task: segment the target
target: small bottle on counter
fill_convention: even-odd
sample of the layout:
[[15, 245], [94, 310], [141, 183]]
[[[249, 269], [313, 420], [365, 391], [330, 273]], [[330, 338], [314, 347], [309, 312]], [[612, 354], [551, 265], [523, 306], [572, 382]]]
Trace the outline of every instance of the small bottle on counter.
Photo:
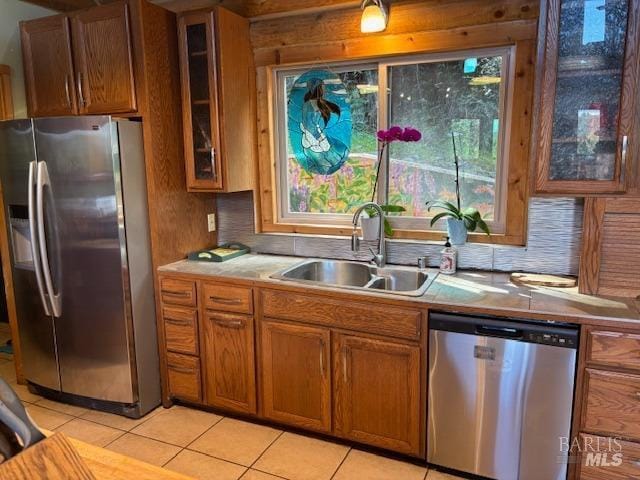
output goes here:
[[447, 274], [453, 274], [456, 272], [457, 260], [457, 252], [456, 248], [452, 246], [449, 240], [449, 237], [446, 238], [445, 248], [441, 252], [440, 273]]

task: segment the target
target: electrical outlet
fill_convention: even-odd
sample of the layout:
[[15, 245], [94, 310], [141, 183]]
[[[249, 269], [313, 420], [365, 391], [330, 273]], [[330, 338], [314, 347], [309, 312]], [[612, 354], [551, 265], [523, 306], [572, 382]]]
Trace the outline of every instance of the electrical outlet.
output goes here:
[[215, 214], [213, 213], [207, 215], [208, 227], [208, 231], [211, 232], [215, 231], [216, 229], [216, 227]]

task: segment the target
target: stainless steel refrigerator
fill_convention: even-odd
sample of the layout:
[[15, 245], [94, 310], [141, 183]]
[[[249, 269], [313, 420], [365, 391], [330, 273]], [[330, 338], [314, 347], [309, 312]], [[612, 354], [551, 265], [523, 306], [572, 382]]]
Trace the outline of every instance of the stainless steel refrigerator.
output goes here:
[[0, 122], [0, 173], [9, 243], [24, 373], [31, 389], [47, 397], [134, 417], [142, 415], [160, 403], [160, 387], [142, 133], [141, 123], [102, 116], [84, 116], [17, 120]]

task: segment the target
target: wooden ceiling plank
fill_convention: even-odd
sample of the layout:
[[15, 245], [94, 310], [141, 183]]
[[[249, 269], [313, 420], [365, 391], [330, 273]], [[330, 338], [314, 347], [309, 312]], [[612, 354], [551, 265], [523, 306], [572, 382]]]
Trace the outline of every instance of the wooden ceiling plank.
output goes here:
[[[539, 0], [430, 0], [399, 3], [392, 7], [388, 28], [377, 36], [450, 29], [497, 22], [537, 19], [539, 11]], [[262, 20], [252, 23], [251, 31], [252, 43], [255, 48], [277, 48], [296, 45], [331, 42], [358, 38], [362, 36], [360, 29], [360, 16], [355, 9], [352, 14], [347, 14], [343, 11], [326, 11], [321, 13], [300, 15], [293, 18], [282, 18]]]

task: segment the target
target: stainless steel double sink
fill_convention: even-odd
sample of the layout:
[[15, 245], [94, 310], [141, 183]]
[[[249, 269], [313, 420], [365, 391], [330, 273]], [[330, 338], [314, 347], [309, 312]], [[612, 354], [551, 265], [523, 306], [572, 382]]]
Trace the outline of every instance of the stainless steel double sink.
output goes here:
[[361, 290], [378, 290], [387, 293], [409, 296], [422, 296], [436, 276], [436, 274], [415, 268], [381, 267], [356, 262], [332, 260], [309, 260], [295, 265], [271, 276], [271, 278], [308, 284], [323, 285]]

